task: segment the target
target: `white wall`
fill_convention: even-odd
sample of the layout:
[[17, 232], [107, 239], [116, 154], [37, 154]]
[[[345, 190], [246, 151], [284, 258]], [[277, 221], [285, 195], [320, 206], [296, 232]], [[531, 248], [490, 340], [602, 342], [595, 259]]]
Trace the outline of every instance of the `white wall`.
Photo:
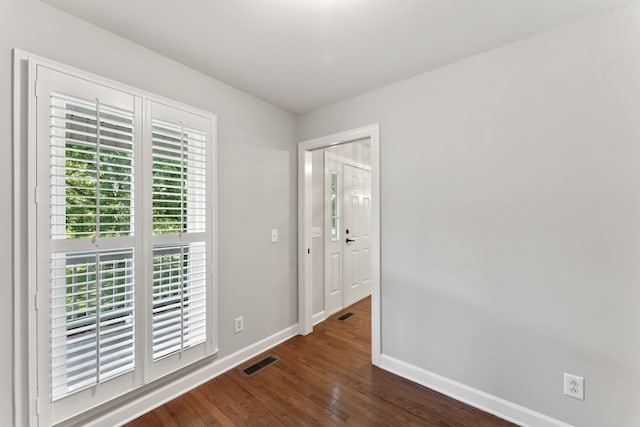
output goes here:
[[[0, 204], [0, 217], [6, 222], [12, 220], [12, 153], [11, 140], [12, 48], [18, 48], [92, 72], [118, 81], [210, 111], [218, 115], [219, 165], [219, 345], [221, 357], [295, 324], [297, 320], [296, 225], [295, 118], [290, 114], [260, 100], [35, 0], [1, 0], [0, 5], [0, 141], [0, 168], [5, 176], [0, 182], [0, 197], [7, 202]], [[0, 425], [12, 424], [12, 346], [4, 345], [0, 352]], [[0, 229], [0, 269], [6, 279], [12, 275], [12, 229], [6, 226]], [[0, 343], [12, 342], [13, 321], [12, 298], [3, 296], [0, 300]], [[240, 315], [245, 317], [245, 332], [233, 335], [233, 318]], [[279, 228], [281, 241], [273, 245], [270, 241], [270, 228]], [[12, 281], [7, 279], [2, 283], [5, 296], [12, 291]], [[21, 224], [21, 218], [15, 218], [16, 225]]]
[[[300, 118], [298, 139], [304, 140], [374, 123], [381, 122], [382, 353], [556, 418], [580, 426], [640, 426], [640, 218], [640, 4], [636, 3], [418, 76], [305, 115]], [[582, 402], [562, 396], [562, 372], [586, 376], [586, 400]]]

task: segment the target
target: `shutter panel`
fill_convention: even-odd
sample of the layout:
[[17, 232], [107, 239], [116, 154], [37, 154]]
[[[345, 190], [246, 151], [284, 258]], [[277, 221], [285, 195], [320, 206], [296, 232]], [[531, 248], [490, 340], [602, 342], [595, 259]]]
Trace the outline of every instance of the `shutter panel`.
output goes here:
[[52, 91], [50, 98], [50, 195], [52, 252], [50, 296], [51, 320], [51, 381], [53, 401], [98, 384], [134, 369], [134, 260], [132, 247], [98, 251], [92, 241], [99, 239], [105, 244], [106, 239], [128, 237], [125, 244], [132, 245], [133, 225], [133, 186], [134, 182], [133, 139], [134, 125], [133, 112], [103, 104], [98, 100], [90, 100]]
[[95, 385], [134, 368], [134, 288], [133, 249], [127, 250], [53, 254], [51, 264], [52, 277], [51, 290], [51, 342], [52, 396], [54, 401], [75, 392]]
[[56, 239], [71, 239], [93, 237], [127, 236], [133, 234], [133, 112], [103, 105], [98, 101], [90, 101], [53, 92], [51, 98], [51, 201], [52, 219], [51, 238]]
[[[152, 136], [152, 220], [154, 236], [162, 235], [163, 243], [154, 245], [153, 264], [152, 354], [155, 361], [195, 346], [206, 341], [206, 266], [207, 258], [204, 232], [207, 226], [206, 205], [206, 155], [207, 133], [178, 123], [153, 118], [151, 122]], [[191, 236], [189, 243], [183, 242], [181, 236], [186, 233]]]
[[134, 286], [133, 249], [120, 252], [98, 255], [101, 277], [99, 288], [100, 292], [99, 301], [99, 375], [101, 381], [111, 378], [134, 368]]
[[183, 227], [185, 222], [183, 212], [184, 191], [183, 184], [183, 144], [181, 127], [152, 120], [152, 147], [153, 165], [152, 169], [153, 179], [152, 197], [153, 213], [153, 228], [154, 234], [160, 234], [179, 233], [184, 231]]
[[152, 318], [153, 336], [153, 359], [156, 360], [204, 342], [206, 338], [206, 247], [204, 243], [192, 243], [190, 244], [158, 246], [154, 249], [153, 265], [153, 314]]
[[172, 234], [188, 232], [204, 232], [206, 228], [206, 133], [156, 119], [152, 119], [152, 147], [153, 165], [152, 169], [153, 181], [152, 195], [153, 215], [152, 221], [154, 234]]

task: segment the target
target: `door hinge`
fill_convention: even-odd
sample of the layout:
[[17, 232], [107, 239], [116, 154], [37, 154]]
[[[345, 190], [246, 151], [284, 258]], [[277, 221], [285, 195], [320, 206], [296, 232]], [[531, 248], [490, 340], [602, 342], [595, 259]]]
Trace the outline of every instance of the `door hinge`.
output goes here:
[[37, 397], [35, 399], [35, 411], [36, 415], [39, 415], [40, 413], [40, 399], [41, 398]]
[[39, 200], [39, 189], [36, 185], [36, 187], [34, 187], [34, 203], [37, 204], [38, 204]]
[[35, 97], [37, 98], [39, 95], [39, 80], [35, 80], [34, 85], [34, 89]]
[[39, 309], [38, 298], [38, 294], [37, 291], [34, 295], [34, 307], [36, 311]]

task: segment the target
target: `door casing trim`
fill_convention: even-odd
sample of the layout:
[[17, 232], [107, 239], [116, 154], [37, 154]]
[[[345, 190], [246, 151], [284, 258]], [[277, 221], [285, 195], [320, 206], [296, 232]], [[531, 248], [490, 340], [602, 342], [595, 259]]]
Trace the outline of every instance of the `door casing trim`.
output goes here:
[[313, 331], [313, 290], [312, 271], [313, 265], [310, 250], [312, 243], [311, 197], [312, 193], [312, 156], [311, 151], [368, 138], [371, 142], [371, 192], [372, 204], [371, 255], [371, 345], [372, 363], [380, 367], [381, 353], [381, 302], [380, 297], [381, 285], [380, 280], [381, 262], [380, 227], [380, 125], [377, 123], [366, 126], [304, 141], [298, 143], [298, 323], [300, 335], [307, 335]]

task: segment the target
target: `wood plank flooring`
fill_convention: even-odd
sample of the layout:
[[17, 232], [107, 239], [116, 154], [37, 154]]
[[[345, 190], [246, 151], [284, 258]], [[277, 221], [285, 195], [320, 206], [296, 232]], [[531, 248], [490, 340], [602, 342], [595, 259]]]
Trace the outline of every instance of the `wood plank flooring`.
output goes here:
[[[313, 335], [295, 337], [236, 369], [227, 372], [131, 422], [130, 427], [155, 426], [309, 426], [465, 426], [513, 426], [513, 424], [372, 366], [370, 362], [370, 297], [315, 326]], [[249, 378], [242, 376], [240, 370], [271, 353], [281, 360]], [[342, 323], [335, 319], [348, 310], [355, 314]]]

